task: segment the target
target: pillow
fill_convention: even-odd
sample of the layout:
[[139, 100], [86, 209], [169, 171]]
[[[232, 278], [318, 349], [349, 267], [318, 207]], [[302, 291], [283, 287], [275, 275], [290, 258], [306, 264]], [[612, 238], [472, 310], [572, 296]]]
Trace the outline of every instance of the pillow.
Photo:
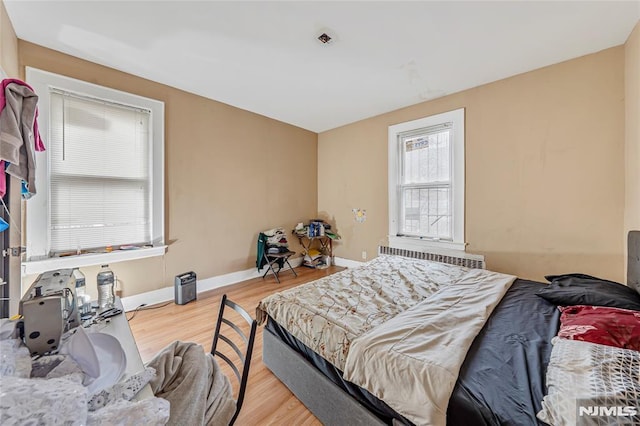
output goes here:
[[612, 307], [640, 311], [640, 295], [634, 290], [622, 284], [582, 274], [568, 274], [564, 275], [549, 276], [544, 277], [553, 282], [540, 290], [537, 295], [556, 305], [563, 306], [584, 305]]
[[597, 306], [571, 306], [560, 308], [562, 313], [560, 318], [561, 324], [557, 337], [583, 341], [632, 350], [640, 351], [640, 312], [630, 310]]
[[554, 337], [552, 341], [553, 346], [546, 374], [547, 393], [542, 402], [542, 410], [536, 414], [539, 419], [549, 424], [558, 426], [593, 425], [640, 425], [640, 411], [637, 407], [637, 399], [640, 394], [640, 352], [585, 342], [568, 340]]

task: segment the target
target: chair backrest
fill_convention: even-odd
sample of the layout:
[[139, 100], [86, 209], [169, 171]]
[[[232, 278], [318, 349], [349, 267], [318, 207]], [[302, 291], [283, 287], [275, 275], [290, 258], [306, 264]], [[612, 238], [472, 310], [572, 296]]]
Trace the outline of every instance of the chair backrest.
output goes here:
[[[256, 332], [257, 322], [242, 307], [227, 298], [225, 293], [222, 298], [218, 317], [212, 343], [211, 353], [214, 357], [218, 357], [224, 361], [229, 365], [239, 382], [238, 394], [236, 398], [236, 411], [229, 425], [233, 425], [241, 409], [244, 398], [248, 377]], [[249, 326], [249, 334], [245, 333], [242, 328], [228, 318], [225, 314], [227, 308], [234, 310], [246, 321]], [[218, 343], [220, 340], [224, 342], [234, 351], [237, 356], [237, 360], [233, 360], [219, 350]], [[244, 344], [244, 351], [233, 342], [231, 334], [235, 334], [240, 337]], [[228, 326], [221, 333], [221, 327], [223, 323]]]

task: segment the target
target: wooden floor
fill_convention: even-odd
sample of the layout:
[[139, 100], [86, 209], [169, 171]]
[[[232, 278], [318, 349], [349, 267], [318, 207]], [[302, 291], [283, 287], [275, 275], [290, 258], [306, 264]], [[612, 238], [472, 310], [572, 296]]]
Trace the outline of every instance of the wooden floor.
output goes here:
[[[126, 317], [132, 318], [129, 323], [144, 362], [150, 361], [156, 353], [175, 340], [198, 342], [209, 352], [221, 296], [225, 292], [230, 299], [240, 304], [255, 317], [255, 308], [260, 300], [266, 296], [336, 272], [344, 268], [334, 267], [322, 270], [316, 270], [303, 267], [296, 268], [299, 277], [295, 278], [290, 272], [282, 272], [280, 285], [270, 276], [264, 279], [258, 278], [198, 295], [198, 300], [184, 305], [177, 305], [172, 302], [157, 308], [140, 310], [134, 314], [130, 312]], [[256, 335], [255, 345], [244, 404], [235, 425], [318, 425], [322, 424], [306, 408], [262, 363], [262, 337], [263, 327], [259, 326]]]

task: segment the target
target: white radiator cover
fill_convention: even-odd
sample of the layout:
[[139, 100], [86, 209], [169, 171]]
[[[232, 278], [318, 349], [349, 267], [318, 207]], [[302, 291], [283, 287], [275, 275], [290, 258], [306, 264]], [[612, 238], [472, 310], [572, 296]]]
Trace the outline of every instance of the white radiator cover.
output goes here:
[[463, 253], [456, 255], [448, 255], [411, 250], [395, 248], [386, 246], [379, 246], [378, 251], [379, 254], [393, 255], [420, 259], [433, 261], [471, 268], [480, 269], [486, 269], [485, 261], [481, 256], [475, 255], [468, 256]]

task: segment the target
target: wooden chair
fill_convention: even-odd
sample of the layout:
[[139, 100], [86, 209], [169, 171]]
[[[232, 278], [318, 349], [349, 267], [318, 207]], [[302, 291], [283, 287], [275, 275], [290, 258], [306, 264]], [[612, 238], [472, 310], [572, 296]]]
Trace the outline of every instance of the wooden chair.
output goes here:
[[[257, 322], [242, 307], [227, 298], [225, 293], [222, 298], [218, 317], [212, 343], [211, 354], [227, 363], [233, 371], [239, 383], [238, 391], [236, 399], [236, 411], [229, 424], [233, 425], [237, 418], [243, 403], [248, 378], [256, 331]], [[249, 334], [245, 333], [241, 327], [225, 316], [225, 312], [231, 313], [227, 308], [236, 311], [249, 326]], [[238, 359], [234, 361], [229, 357], [220, 351], [218, 345], [219, 340], [223, 341], [234, 351]], [[244, 343], [243, 350], [231, 340], [238, 335]], [[224, 322], [227, 326], [221, 332], [221, 327]]]

